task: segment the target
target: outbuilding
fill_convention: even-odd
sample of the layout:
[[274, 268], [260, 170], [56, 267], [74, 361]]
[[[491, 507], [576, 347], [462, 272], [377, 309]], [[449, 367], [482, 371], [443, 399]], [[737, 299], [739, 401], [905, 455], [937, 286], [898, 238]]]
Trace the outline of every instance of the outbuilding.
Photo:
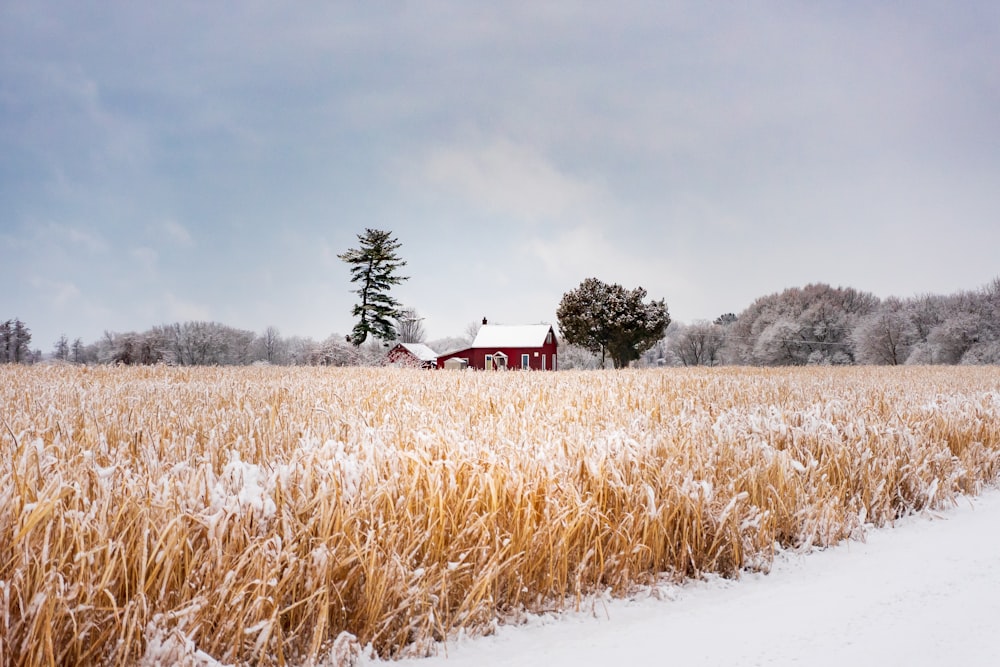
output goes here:
[[387, 352], [386, 363], [390, 365], [405, 366], [432, 369], [437, 368], [437, 353], [426, 345], [417, 343], [399, 343]]
[[455, 367], [445, 363], [450, 359], [463, 359], [469, 368], [483, 370], [517, 369], [522, 370], [556, 370], [558, 366], [557, 359], [558, 343], [552, 326], [547, 324], [523, 325], [490, 325], [484, 319], [484, 323], [470, 347], [446, 353], [438, 356], [437, 363], [438, 368]]

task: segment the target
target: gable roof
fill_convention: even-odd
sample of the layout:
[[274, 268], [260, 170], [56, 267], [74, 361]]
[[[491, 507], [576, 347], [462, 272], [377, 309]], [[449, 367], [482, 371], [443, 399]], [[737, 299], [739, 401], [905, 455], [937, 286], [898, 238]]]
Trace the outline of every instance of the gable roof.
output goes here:
[[476, 348], [525, 347], [540, 347], [545, 343], [548, 332], [553, 328], [547, 324], [525, 325], [496, 325], [486, 324], [481, 327], [471, 347]]
[[403, 347], [415, 357], [421, 361], [428, 362], [436, 361], [438, 354], [426, 345], [418, 343], [399, 343], [399, 345]]

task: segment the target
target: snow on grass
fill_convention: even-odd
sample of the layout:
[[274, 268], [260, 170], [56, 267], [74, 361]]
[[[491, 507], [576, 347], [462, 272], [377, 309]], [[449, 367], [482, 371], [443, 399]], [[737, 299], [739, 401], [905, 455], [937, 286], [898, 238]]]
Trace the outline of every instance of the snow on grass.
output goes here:
[[916, 513], [951, 507], [964, 494], [973, 496], [1000, 473], [1000, 377], [995, 368], [704, 369], [577, 373], [422, 372], [402, 369], [166, 368], [7, 367], [0, 368], [0, 500], [0, 665], [36, 662], [117, 663], [182, 660], [194, 664], [346, 662], [374, 651], [385, 658], [432, 654], [448, 638], [489, 634], [527, 614], [570, 611], [654, 585], [708, 577], [751, 578], [770, 569], [776, 554], [832, 545]]
[[[586, 601], [581, 611], [522, 617], [520, 622], [501, 626], [490, 637], [460, 638], [440, 647], [437, 656], [390, 663], [402, 667], [533, 667], [579, 667], [585, 665], [700, 665], [706, 667], [888, 665], [927, 667], [949, 664], [1000, 665], [1000, 640], [994, 627], [1000, 612], [1000, 492], [994, 489], [977, 498], [962, 498], [957, 507], [941, 512], [925, 512], [897, 521], [895, 526], [869, 531], [864, 541], [850, 541], [821, 551], [780, 551], [768, 573], [744, 573], [738, 581], [711, 576], [679, 583], [664, 581], [618, 600], [602, 594]], [[369, 660], [358, 664], [389, 666], [388, 662]]]

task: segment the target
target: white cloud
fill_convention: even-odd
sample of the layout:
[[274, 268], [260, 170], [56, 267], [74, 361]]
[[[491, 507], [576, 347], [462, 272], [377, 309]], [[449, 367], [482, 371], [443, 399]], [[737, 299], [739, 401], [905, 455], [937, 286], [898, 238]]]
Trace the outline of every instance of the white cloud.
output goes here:
[[137, 247], [130, 250], [129, 254], [147, 269], [153, 269], [158, 259], [158, 254], [154, 249], [147, 247]]
[[102, 252], [107, 249], [107, 245], [103, 239], [97, 236], [80, 229], [70, 227], [65, 229], [69, 242], [75, 245], [84, 247], [93, 252]]
[[169, 320], [174, 321], [206, 321], [211, 319], [211, 312], [210, 308], [204, 305], [178, 298], [173, 294], [168, 292], [164, 294], [165, 310]]
[[571, 285], [588, 277], [596, 277], [606, 282], [618, 283], [630, 288], [643, 285], [652, 294], [660, 286], [681, 286], [686, 280], [661, 257], [654, 257], [637, 246], [637, 240], [632, 238], [609, 239], [605, 232], [596, 226], [581, 225], [548, 237], [535, 236], [526, 243], [527, 247], [549, 276], [560, 284]]
[[43, 279], [34, 278], [30, 281], [33, 287], [42, 293], [43, 300], [55, 307], [62, 307], [68, 304], [73, 300], [79, 298], [82, 293], [76, 284], [72, 282]]
[[468, 145], [443, 146], [432, 149], [418, 162], [417, 169], [424, 183], [445, 196], [459, 198], [476, 208], [528, 222], [554, 222], [584, 211], [603, 197], [600, 187], [565, 172], [537, 148], [518, 144], [504, 138], [494, 138], [487, 141], [475, 141]]
[[34, 238], [33, 244], [46, 243], [74, 249], [81, 249], [93, 253], [101, 253], [107, 251], [109, 247], [108, 243], [100, 235], [82, 227], [52, 222], [34, 225], [31, 234]]
[[168, 238], [181, 245], [188, 246], [193, 244], [193, 238], [189, 230], [180, 223], [172, 219], [168, 219], [161, 224], [161, 228]]

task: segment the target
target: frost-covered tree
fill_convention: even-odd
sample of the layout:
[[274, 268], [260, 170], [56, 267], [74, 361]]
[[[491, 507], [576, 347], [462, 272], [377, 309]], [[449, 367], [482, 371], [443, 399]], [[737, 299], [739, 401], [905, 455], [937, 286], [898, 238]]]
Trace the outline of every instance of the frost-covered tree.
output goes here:
[[464, 331], [464, 337], [470, 345], [475, 340], [481, 327], [487, 323], [487, 319], [483, 318], [482, 322], [475, 320], [468, 323]]
[[931, 359], [933, 363], [944, 364], [957, 364], [961, 362], [965, 354], [978, 342], [984, 324], [978, 314], [973, 312], [957, 312], [930, 331], [927, 341], [931, 350]]
[[793, 319], [786, 317], [780, 317], [767, 325], [754, 339], [751, 358], [766, 365], [802, 365], [808, 362], [808, 356], [804, 355], [800, 347], [802, 340], [802, 327]]
[[161, 356], [164, 361], [182, 366], [216, 365], [246, 365], [253, 361], [253, 351], [256, 337], [253, 332], [235, 328], [215, 322], [191, 321], [156, 327], [146, 334], [146, 340], [152, 342], [162, 351]]
[[580, 346], [571, 344], [564, 343], [559, 346], [559, 370], [590, 370], [597, 369], [600, 365], [600, 359], [592, 352]]
[[85, 363], [86, 359], [86, 349], [81, 338], [77, 337], [73, 342], [71, 348], [71, 360], [75, 363]]
[[729, 312], [721, 315], [712, 322], [717, 325], [723, 326], [727, 326], [736, 322], [737, 316], [733, 313]]
[[640, 286], [630, 291], [618, 284], [607, 284], [595, 278], [587, 278], [575, 289], [564, 294], [557, 310], [557, 318], [564, 341], [580, 346], [600, 356], [602, 368], [608, 355], [616, 368], [625, 367], [662, 338], [670, 320], [664, 299], [644, 302], [648, 292]]
[[338, 366], [379, 366], [384, 362], [387, 343], [382, 342], [377, 339], [372, 339], [361, 345], [354, 345], [347, 341], [347, 337], [337, 334], [333, 334], [315, 348], [309, 363], [313, 365]]
[[[463, 336], [452, 336], [450, 337], [444, 337], [432, 340], [426, 343], [431, 349], [439, 351], [443, 354], [449, 352], [466, 348], [470, 345], [471, 341], [467, 338]], [[563, 350], [560, 347], [560, 358]]]
[[30, 349], [31, 333], [26, 324], [17, 318], [0, 323], [0, 363], [29, 363], [34, 359]]
[[65, 334], [62, 334], [55, 344], [53, 350], [53, 358], [63, 361], [68, 361], [70, 356], [70, 345], [68, 339]]
[[286, 339], [285, 344], [287, 351], [287, 362], [292, 365], [299, 366], [311, 365], [311, 360], [319, 346], [313, 339], [306, 337], [296, 337]]
[[880, 302], [874, 295], [849, 288], [833, 287], [823, 284], [812, 284], [802, 288], [791, 288], [779, 293], [759, 298], [736, 319], [729, 330], [729, 348], [735, 362], [765, 365], [798, 365], [828, 363], [852, 363], [855, 358], [851, 333], [858, 321], [876, 308]]
[[100, 348], [99, 360], [104, 363], [127, 365], [147, 365], [159, 363], [165, 360], [166, 354], [166, 343], [158, 328], [143, 333], [131, 332], [122, 333], [105, 331]]
[[699, 321], [689, 325], [679, 325], [668, 338], [668, 348], [674, 357], [684, 366], [715, 366], [722, 363], [722, 351], [725, 340], [725, 327], [720, 324], [712, 323], [705, 321]]
[[861, 364], [900, 365], [906, 362], [918, 337], [917, 329], [905, 312], [903, 302], [895, 297], [885, 300], [878, 309], [860, 320], [852, 333], [856, 359]]
[[281, 356], [283, 345], [279, 329], [274, 326], [268, 326], [260, 337], [260, 344], [262, 355], [261, 360], [271, 364], [283, 363]]
[[979, 291], [965, 291], [950, 295], [924, 295], [906, 302], [904, 308], [907, 316], [917, 332], [916, 340], [905, 363], [912, 364], [987, 364], [1000, 362], [1000, 278]]
[[371, 334], [384, 341], [394, 340], [396, 336], [395, 321], [401, 316], [400, 303], [390, 295], [390, 288], [409, 278], [397, 273], [407, 263], [396, 254], [401, 245], [389, 232], [370, 228], [357, 236], [361, 247], [350, 249], [337, 257], [351, 266], [351, 282], [359, 285], [355, 291], [361, 301], [353, 307], [352, 315], [359, 318], [351, 334], [351, 342], [356, 346], [362, 345]]

